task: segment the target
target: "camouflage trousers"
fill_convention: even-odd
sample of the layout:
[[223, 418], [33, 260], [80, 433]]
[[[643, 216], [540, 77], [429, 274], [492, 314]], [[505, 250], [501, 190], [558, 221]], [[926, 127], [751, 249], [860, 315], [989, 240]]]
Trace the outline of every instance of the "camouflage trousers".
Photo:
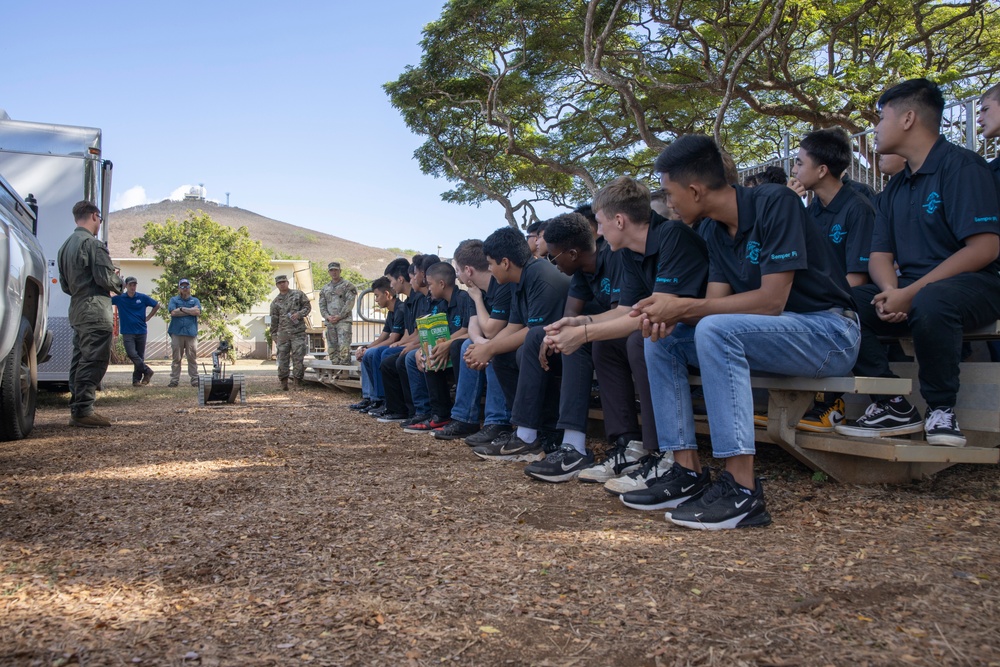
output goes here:
[[307, 350], [307, 340], [304, 333], [290, 336], [279, 336], [276, 340], [278, 368], [278, 379], [284, 379], [289, 377], [289, 366], [291, 361], [291, 377], [296, 380], [301, 380], [304, 375], [304, 369], [303, 360]]
[[327, 323], [326, 330], [326, 336], [327, 350], [329, 357], [329, 361], [335, 364], [346, 365], [351, 363], [350, 347], [352, 340], [352, 321], [343, 321], [332, 324]]
[[71, 414], [75, 417], [84, 417], [93, 414], [97, 386], [101, 383], [109, 364], [112, 345], [112, 329], [100, 330], [88, 330], [81, 328], [74, 328], [72, 357], [69, 375], [69, 385], [71, 394], [70, 403]]

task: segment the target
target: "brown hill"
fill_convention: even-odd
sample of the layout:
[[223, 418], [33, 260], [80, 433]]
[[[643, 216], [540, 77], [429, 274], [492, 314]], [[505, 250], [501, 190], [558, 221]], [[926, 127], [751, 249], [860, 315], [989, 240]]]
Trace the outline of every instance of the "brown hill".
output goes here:
[[114, 211], [109, 216], [109, 251], [113, 258], [135, 256], [131, 251], [132, 239], [142, 236], [142, 227], [147, 221], [164, 222], [169, 216], [179, 221], [185, 218], [189, 210], [201, 210], [218, 223], [233, 228], [246, 227], [252, 238], [259, 241], [267, 248], [287, 255], [300, 256], [322, 265], [333, 260], [341, 261], [345, 267], [354, 268], [367, 278], [372, 279], [381, 276], [386, 265], [398, 255], [392, 251], [368, 246], [327, 234], [268, 218], [237, 207], [228, 207], [206, 201], [167, 201]]

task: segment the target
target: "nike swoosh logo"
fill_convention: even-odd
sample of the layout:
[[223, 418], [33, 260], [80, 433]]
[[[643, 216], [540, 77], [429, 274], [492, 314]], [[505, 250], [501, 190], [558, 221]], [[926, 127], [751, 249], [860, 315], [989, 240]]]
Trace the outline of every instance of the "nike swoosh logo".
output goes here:
[[501, 455], [502, 454], [508, 454], [516, 452], [519, 448], [509, 449], [508, 450], [507, 445], [503, 445], [500, 450]]
[[693, 484], [691, 485], [686, 487], [682, 487], [681, 490], [682, 493], [686, 493], [697, 485]]
[[742, 502], [735, 503], [735, 507], [738, 509], [742, 507], [749, 499], [750, 498], [747, 498], [741, 501]]
[[561, 467], [564, 472], [567, 471], [571, 470], [572, 468], [576, 467], [576, 463], [571, 464], [568, 466], [564, 461], [562, 464], [561, 462]]

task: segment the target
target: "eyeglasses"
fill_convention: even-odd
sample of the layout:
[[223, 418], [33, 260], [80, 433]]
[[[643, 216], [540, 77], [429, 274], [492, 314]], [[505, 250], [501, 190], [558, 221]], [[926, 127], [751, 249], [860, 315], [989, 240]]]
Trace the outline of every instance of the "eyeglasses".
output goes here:
[[102, 215], [98, 212], [93, 213], [98, 217], [99, 221], [103, 223], [104, 220]]
[[563, 254], [568, 251], [564, 250], [553, 257], [550, 253], [547, 257], [548, 261], [552, 263], [552, 264], [556, 264], [556, 260]]

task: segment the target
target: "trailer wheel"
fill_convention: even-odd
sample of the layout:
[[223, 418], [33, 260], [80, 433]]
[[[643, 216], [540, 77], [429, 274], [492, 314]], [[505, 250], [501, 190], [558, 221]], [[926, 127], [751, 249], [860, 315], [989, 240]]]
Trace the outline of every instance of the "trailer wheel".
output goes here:
[[26, 437], [31, 431], [34, 425], [37, 393], [37, 376], [33, 367], [34, 341], [32, 324], [26, 319], [22, 317], [17, 341], [6, 359], [0, 383], [0, 440], [16, 440]]

